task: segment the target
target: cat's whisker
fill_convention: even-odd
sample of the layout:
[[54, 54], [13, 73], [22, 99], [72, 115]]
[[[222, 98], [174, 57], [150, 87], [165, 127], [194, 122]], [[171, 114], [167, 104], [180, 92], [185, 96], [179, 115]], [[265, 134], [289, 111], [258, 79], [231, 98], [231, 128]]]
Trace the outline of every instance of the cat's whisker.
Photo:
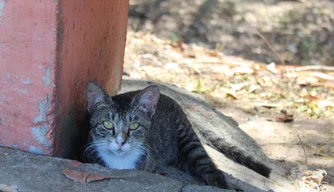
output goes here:
[[92, 142], [88, 145], [87, 146], [85, 150], [86, 152], [86, 150], [90, 150], [90, 149], [102, 146], [106, 144], [105, 142]]
[[97, 158], [93, 161], [99, 164], [101, 164], [103, 161], [102, 157], [99, 155], [98, 150], [106, 150], [108, 146], [106, 141], [94, 141], [89, 143], [85, 146], [87, 146], [84, 152], [83, 152], [86, 157], [93, 157]]
[[135, 142], [133, 143], [135, 147], [134, 146], [133, 150], [140, 153], [145, 156], [145, 157], [150, 158], [150, 150], [154, 150], [151, 147], [144, 143], [140, 142]]
[[81, 149], [86, 148], [91, 145], [100, 143], [104, 143], [106, 141], [94, 141], [90, 142], [86, 144], [79, 148]]
[[107, 143], [104, 141], [94, 141], [92, 142], [91, 142], [87, 144], [85, 149], [83, 153], [90, 156], [91, 155], [95, 153], [99, 148], [102, 149], [107, 148]]

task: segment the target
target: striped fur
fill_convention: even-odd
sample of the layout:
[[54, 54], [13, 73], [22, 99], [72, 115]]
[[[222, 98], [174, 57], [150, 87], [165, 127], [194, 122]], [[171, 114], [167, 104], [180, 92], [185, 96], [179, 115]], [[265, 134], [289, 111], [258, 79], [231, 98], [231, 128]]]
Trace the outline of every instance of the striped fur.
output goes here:
[[[153, 172], [157, 172], [164, 167], [173, 166], [190, 173], [195, 177], [206, 184], [222, 188], [227, 188], [223, 173], [218, 170], [204, 149], [199, 139], [193, 130], [190, 122], [179, 105], [169, 97], [160, 94], [157, 86], [150, 86], [143, 90], [110, 97], [102, 87], [95, 82], [89, 82], [86, 87], [85, 93], [87, 104], [87, 109], [91, 115], [90, 122], [91, 126], [90, 137], [91, 144], [86, 148], [86, 156], [94, 156], [85, 159], [93, 159], [92, 161], [111, 168], [122, 169], [130, 169], [134, 168]], [[123, 135], [127, 134], [123, 139], [125, 143], [122, 147], [127, 146], [126, 150], [121, 149], [115, 150], [115, 144], [119, 135]], [[111, 121], [114, 125], [114, 129], [109, 130], [102, 126], [104, 120]], [[139, 123], [138, 129], [130, 131], [129, 127], [131, 123]], [[122, 157], [129, 157], [130, 154], [135, 157], [127, 161]]]

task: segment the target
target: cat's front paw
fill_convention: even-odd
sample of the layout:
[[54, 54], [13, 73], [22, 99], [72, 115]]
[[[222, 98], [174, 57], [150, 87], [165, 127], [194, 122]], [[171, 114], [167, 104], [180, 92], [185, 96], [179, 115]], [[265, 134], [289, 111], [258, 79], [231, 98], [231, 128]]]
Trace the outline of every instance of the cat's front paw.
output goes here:
[[214, 186], [219, 188], [228, 189], [227, 182], [226, 184], [225, 178], [222, 172], [217, 170], [218, 171], [216, 171], [212, 173], [203, 174], [202, 176], [205, 182], [209, 185]]

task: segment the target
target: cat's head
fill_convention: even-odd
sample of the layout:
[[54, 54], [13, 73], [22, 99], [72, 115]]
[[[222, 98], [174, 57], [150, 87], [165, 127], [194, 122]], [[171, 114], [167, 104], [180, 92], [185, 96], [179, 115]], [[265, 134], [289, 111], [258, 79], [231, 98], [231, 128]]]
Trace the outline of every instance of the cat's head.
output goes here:
[[90, 123], [91, 130], [90, 135], [95, 146], [101, 150], [112, 153], [118, 156], [122, 156], [134, 150], [141, 150], [145, 137], [145, 131], [150, 128], [150, 118], [154, 115], [160, 94], [158, 87], [154, 85], [149, 86], [136, 94], [126, 103], [122, 102], [113, 101], [106, 91], [96, 82], [88, 82], [85, 88], [86, 107], [91, 116]]

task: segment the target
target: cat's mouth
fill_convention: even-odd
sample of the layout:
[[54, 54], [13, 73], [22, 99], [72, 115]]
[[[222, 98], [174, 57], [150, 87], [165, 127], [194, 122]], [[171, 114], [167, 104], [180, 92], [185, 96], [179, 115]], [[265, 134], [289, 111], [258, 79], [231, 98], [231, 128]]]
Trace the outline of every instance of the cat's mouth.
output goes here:
[[110, 152], [117, 156], [122, 156], [127, 152], [120, 148], [118, 149], [109, 149], [109, 153]]
[[119, 156], [123, 156], [126, 152], [121, 149], [117, 149], [119, 150], [113, 151], [115, 155]]
[[117, 156], [122, 156], [129, 152], [130, 148], [130, 145], [125, 143], [124, 145], [120, 146], [121, 145], [116, 145], [113, 143], [111, 143], [108, 148], [108, 151], [112, 153]]

